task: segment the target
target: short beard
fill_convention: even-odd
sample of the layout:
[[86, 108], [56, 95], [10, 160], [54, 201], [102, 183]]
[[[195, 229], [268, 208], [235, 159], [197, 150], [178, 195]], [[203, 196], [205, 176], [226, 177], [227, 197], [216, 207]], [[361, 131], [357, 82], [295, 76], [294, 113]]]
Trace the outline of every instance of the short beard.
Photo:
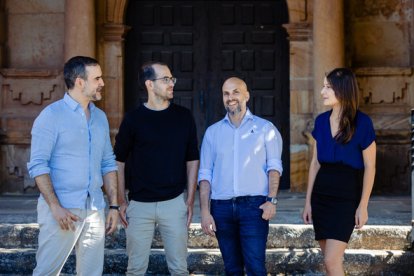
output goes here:
[[226, 108], [227, 112], [232, 116], [236, 115], [240, 113], [241, 113], [241, 107], [239, 104], [236, 109], [232, 111], [230, 109], [228, 106]]

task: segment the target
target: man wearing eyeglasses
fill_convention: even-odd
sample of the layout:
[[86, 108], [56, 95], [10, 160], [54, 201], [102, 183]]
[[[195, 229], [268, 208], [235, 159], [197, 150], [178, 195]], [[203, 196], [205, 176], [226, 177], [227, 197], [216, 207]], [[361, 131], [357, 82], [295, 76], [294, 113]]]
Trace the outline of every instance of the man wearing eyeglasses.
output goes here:
[[[195, 123], [190, 110], [172, 103], [174, 86], [176, 81], [166, 64], [159, 62], [151, 62], [143, 65], [140, 72], [140, 80], [148, 94], [148, 101], [126, 115], [117, 134], [114, 148], [119, 172], [118, 198], [120, 206], [120, 215], [122, 224], [126, 227], [128, 263], [127, 275], [144, 275], [147, 269], [155, 225], [157, 224], [163, 240], [170, 275], [188, 275], [187, 264], [187, 243], [188, 235], [187, 231], [192, 219], [199, 155]], [[125, 181], [129, 188], [128, 201], [125, 197]], [[125, 171], [125, 162], [127, 162], [128, 172]], [[187, 197], [183, 194], [187, 187]]]

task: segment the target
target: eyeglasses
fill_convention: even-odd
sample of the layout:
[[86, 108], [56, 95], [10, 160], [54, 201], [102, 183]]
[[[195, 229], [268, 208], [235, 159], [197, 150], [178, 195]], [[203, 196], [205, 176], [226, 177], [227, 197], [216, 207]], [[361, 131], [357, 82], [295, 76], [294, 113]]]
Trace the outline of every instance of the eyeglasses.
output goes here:
[[176, 83], [177, 79], [174, 77], [161, 77], [163, 78], [152, 79], [152, 81], [161, 80], [166, 84], [169, 84], [171, 81], [174, 85]]

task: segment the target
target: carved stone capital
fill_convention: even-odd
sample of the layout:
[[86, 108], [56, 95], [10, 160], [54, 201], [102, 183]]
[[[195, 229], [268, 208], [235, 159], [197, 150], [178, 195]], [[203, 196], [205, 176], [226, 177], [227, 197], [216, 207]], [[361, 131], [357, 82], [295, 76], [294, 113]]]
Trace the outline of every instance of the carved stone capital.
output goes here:
[[302, 23], [297, 23], [283, 24], [283, 27], [287, 30], [289, 37], [287, 38], [291, 41], [307, 41], [311, 38], [312, 34], [312, 25], [313, 24], [304, 22]]
[[130, 27], [122, 24], [116, 24], [108, 23], [103, 25], [103, 37], [105, 41], [123, 41], [126, 34]]

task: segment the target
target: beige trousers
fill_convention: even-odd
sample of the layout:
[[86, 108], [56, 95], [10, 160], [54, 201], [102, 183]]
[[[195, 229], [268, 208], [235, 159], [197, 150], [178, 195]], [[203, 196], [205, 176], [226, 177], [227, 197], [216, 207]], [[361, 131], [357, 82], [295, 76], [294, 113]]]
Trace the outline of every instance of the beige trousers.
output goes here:
[[148, 266], [149, 258], [155, 227], [157, 224], [161, 235], [163, 242], [169, 271], [171, 275], [188, 275], [187, 262], [187, 250], [188, 230], [186, 225], [187, 217], [187, 208], [184, 199], [184, 195], [182, 194], [171, 200], [156, 202], [143, 202], [131, 201], [127, 209], [128, 226], [126, 229], [127, 242], [128, 266], [126, 275], [144, 275]]
[[33, 276], [51, 276], [59, 275], [61, 270], [72, 250], [75, 246], [76, 254], [76, 271], [78, 276], [101, 276], [103, 271], [105, 235], [105, 219], [104, 210], [93, 211], [88, 209], [68, 209], [73, 213], [82, 218], [82, 221], [75, 222], [75, 231], [67, 230], [69, 231], [62, 230], [57, 222], [54, 218], [48, 205], [43, 199], [39, 199], [37, 209], [38, 213], [39, 233], [38, 241], [39, 245], [36, 257], [37, 265], [33, 272]]

